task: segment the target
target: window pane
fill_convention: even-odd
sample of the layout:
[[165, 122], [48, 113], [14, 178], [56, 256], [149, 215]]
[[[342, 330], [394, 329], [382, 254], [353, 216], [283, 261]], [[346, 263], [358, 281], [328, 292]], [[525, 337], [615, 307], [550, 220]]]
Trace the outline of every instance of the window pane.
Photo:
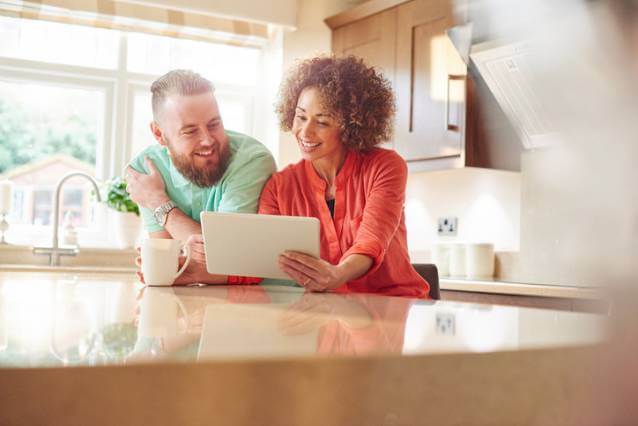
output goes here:
[[133, 117], [131, 152], [131, 158], [151, 144], [157, 143], [151, 133], [149, 126], [152, 120], [151, 97], [150, 93], [140, 92], [136, 92], [134, 96]]
[[260, 53], [258, 49], [179, 39], [136, 33], [129, 33], [128, 38], [128, 66], [130, 71], [158, 75], [164, 74], [172, 69], [182, 68], [194, 70], [209, 79], [216, 85], [225, 84], [252, 86], [256, 84]]
[[244, 97], [229, 93], [219, 91], [215, 93], [217, 99], [225, 129], [237, 131], [246, 134], [252, 134], [252, 113], [251, 109], [252, 105], [252, 99], [249, 97]]
[[117, 64], [118, 39], [119, 35], [117, 31], [96, 28], [85, 26], [65, 24], [35, 20], [4, 17], [0, 16], [0, 56], [72, 65], [115, 69]]
[[[70, 172], [79, 170], [95, 176], [97, 135], [101, 134], [105, 100], [103, 91], [43, 85], [39, 83], [14, 83], [0, 80], [0, 174], [14, 182], [15, 197], [12, 216], [15, 223], [48, 225], [51, 218], [53, 188], [61, 177]], [[61, 221], [66, 211], [74, 211], [74, 223], [89, 226], [92, 216], [90, 203], [82, 201], [90, 199], [90, 189], [82, 179], [72, 179], [65, 186], [61, 209]]]

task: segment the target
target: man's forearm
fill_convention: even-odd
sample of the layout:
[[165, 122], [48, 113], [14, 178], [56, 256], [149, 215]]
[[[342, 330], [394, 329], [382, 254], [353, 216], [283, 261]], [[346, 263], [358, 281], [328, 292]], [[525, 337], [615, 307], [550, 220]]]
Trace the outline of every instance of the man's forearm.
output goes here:
[[179, 208], [174, 208], [169, 212], [165, 226], [166, 229], [174, 239], [185, 241], [192, 235], [201, 234], [201, 227], [200, 223], [194, 220], [181, 211]]

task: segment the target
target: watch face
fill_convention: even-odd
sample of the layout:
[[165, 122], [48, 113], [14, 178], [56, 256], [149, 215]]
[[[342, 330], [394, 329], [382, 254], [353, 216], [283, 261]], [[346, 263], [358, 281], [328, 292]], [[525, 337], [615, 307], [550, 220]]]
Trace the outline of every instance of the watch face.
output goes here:
[[163, 222], [163, 214], [160, 212], [154, 212], [154, 217], [157, 222], [161, 225]]

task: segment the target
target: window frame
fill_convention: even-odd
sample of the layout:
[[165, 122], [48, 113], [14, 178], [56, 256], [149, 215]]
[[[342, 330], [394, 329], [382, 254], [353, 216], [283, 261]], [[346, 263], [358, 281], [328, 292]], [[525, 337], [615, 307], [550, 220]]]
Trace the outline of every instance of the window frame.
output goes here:
[[[128, 32], [114, 30], [119, 38], [117, 67], [113, 69], [98, 68], [0, 56], [0, 80], [9, 82], [38, 84], [103, 91], [104, 97], [104, 112], [101, 124], [101, 132], [97, 135], [96, 154], [96, 179], [103, 180], [116, 176], [121, 176], [131, 155], [134, 118], [133, 107], [135, 92], [148, 91], [151, 84], [159, 75], [131, 72], [127, 70], [127, 48]], [[226, 84], [215, 84], [217, 92], [229, 93], [245, 101], [245, 105], [249, 106], [247, 113], [248, 134], [254, 134], [259, 127], [259, 111], [265, 108], [266, 101], [258, 94], [264, 82], [268, 77], [266, 73], [259, 73], [255, 86], [238, 86]], [[112, 217], [104, 203], [93, 203], [96, 227], [78, 229], [80, 242], [91, 247], [110, 247], [114, 245], [112, 227]], [[9, 230], [12, 240], [19, 244], [38, 244], [51, 245], [52, 226], [12, 224]], [[264, 56], [268, 54], [266, 45], [260, 49], [259, 67], [263, 65]]]

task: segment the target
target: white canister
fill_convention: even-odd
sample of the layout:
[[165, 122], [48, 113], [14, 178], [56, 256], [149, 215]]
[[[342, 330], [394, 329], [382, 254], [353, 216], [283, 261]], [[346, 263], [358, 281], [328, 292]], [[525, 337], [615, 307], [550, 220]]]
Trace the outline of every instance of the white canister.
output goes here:
[[431, 262], [436, 265], [438, 271], [438, 275], [442, 277], [446, 277], [450, 275], [449, 268], [449, 262], [450, 250], [449, 245], [445, 244], [435, 244], [432, 249]]
[[451, 277], [465, 277], [466, 273], [465, 268], [465, 244], [460, 244], [450, 244], [449, 267], [449, 273]]
[[491, 279], [494, 274], [495, 259], [494, 256], [494, 245], [487, 243], [475, 244], [469, 244], [466, 246], [465, 261], [465, 271], [468, 278], [477, 279]]

